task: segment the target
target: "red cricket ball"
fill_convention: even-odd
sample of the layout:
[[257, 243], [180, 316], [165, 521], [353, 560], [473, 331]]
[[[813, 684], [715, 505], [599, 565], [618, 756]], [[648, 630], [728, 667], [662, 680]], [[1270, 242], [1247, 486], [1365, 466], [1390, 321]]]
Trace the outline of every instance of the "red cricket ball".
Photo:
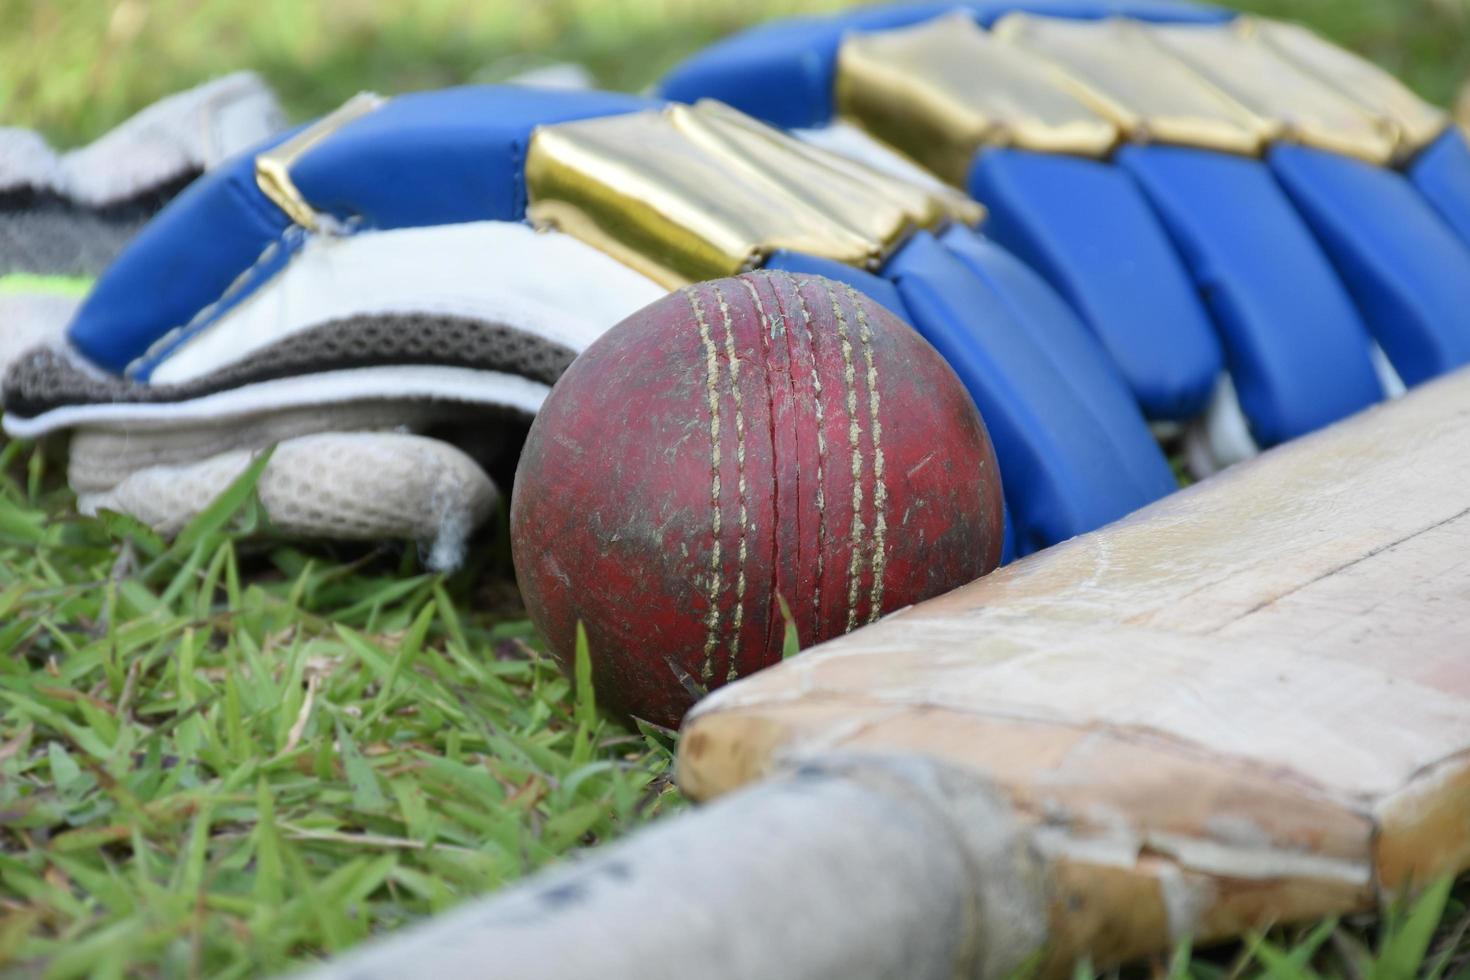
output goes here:
[[788, 604], [803, 647], [839, 635], [891, 611], [955, 588], [996, 567], [1002, 543], [1002, 488], [988, 434], [970, 398], [947, 364], [916, 332], [867, 297], [827, 279], [757, 272], [683, 288], [628, 317], [584, 351], [556, 385], [531, 428], [517, 471], [511, 510], [513, 558], [527, 610], [565, 669], [572, 668], [577, 621], [587, 629], [597, 699], [610, 710], [673, 727], [692, 704], [698, 689], [714, 688], [780, 660], [785, 626], [778, 596]]

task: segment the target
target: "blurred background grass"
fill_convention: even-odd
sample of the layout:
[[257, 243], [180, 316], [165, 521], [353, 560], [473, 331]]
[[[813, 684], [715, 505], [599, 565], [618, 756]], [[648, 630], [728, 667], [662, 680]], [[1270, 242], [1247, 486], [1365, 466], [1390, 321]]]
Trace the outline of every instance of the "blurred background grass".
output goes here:
[[[580, 62], [606, 87], [639, 90], [683, 56], [740, 27], [778, 16], [843, 6], [842, 0], [423, 0], [414, 3], [343, 0], [0, 0], [0, 124], [40, 128], [56, 145], [69, 146], [90, 139], [161, 96], [237, 68], [255, 68], [274, 86], [294, 119], [326, 112], [362, 88], [388, 93], [470, 82], [494, 81], [556, 60]], [[1386, 66], [1437, 103], [1449, 104], [1461, 81], [1470, 76], [1470, 0], [1236, 0], [1237, 7], [1304, 22]]]

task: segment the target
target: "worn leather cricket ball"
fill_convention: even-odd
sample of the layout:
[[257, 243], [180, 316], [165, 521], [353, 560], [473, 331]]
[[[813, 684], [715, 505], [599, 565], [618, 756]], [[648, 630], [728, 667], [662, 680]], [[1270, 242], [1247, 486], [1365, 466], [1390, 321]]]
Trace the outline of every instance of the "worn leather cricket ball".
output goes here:
[[803, 647], [842, 634], [891, 611], [963, 585], [997, 566], [1003, 541], [1001, 484], [987, 429], [949, 365], [916, 332], [873, 301], [840, 283], [777, 272], [756, 272], [680, 289], [629, 317], [590, 346], [559, 380], [531, 428], [516, 474], [511, 512], [513, 559], [526, 607], [563, 667], [572, 671], [577, 621], [586, 627], [597, 702], [615, 712], [674, 727], [699, 694], [782, 658], [785, 599]]

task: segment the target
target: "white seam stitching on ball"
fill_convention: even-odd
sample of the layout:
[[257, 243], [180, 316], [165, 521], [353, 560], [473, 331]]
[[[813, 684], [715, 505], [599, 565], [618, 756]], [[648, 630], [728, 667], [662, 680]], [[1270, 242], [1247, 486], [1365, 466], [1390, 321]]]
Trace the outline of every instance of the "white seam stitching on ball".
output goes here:
[[732, 322], [727, 301], [719, 287], [714, 285], [713, 289], [719, 305], [725, 334], [725, 350], [728, 362], [735, 413], [738, 511], [740, 524], [738, 544], [738, 569], [736, 585], [736, 605], [733, 616], [729, 658], [726, 674], [727, 680], [734, 680], [736, 673], [736, 660], [744, 614], [744, 602], [747, 580], [746, 570], [749, 526], [745, 469], [746, 444], [742, 394], [739, 384], [739, 365], [734, 343]]
[[[747, 277], [741, 277], [736, 280], [743, 286], [754, 302], [761, 326], [768, 393], [771, 389], [770, 366], [771, 343], [776, 338], [775, 321], [766, 309], [754, 284]], [[771, 427], [772, 516], [773, 520], [772, 539], [774, 548], [780, 528], [776, 522], [776, 475], [777, 465], [776, 456], [777, 450], [774, 432], [775, 426], [774, 414], [776, 410], [772, 399], [768, 409], [768, 423]], [[773, 563], [771, 585], [774, 592], [776, 586], [776, 571]], [[727, 680], [735, 680], [733, 659]], [[785, 331], [783, 315], [782, 319], [784, 336]]]
[[801, 283], [793, 277], [787, 276], [796, 297], [811, 356], [810, 368], [814, 394], [813, 402], [817, 433], [816, 495], [815, 500], [818, 518], [815, 578], [813, 592], [813, 635], [819, 635], [821, 620], [821, 593], [824, 568], [825, 524], [825, 501], [824, 478], [826, 447], [824, 427], [825, 415], [822, 397], [822, 387], [818, 371], [816, 340], [811, 324], [812, 320], [801, 291]]
[[837, 333], [844, 366], [844, 383], [849, 424], [848, 434], [851, 451], [852, 515], [850, 530], [850, 556], [848, 566], [848, 606], [846, 630], [851, 631], [857, 626], [857, 606], [860, 592], [861, 544], [864, 528], [861, 516], [863, 497], [861, 478], [863, 458], [860, 442], [860, 429], [857, 414], [856, 374], [847, 321], [830, 286], [824, 280], [823, 285], [837, 323]]
[[866, 314], [857, 292], [850, 286], [846, 286], [846, 291], [856, 311], [866, 370], [869, 398], [870, 427], [874, 449], [873, 473], [875, 482], [874, 495], [875, 520], [873, 529], [871, 566], [873, 574], [868, 622], [875, 622], [879, 617], [884, 589], [887, 489], [884, 477], [885, 462], [881, 442], [880, 399], [876, 364], [872, 347], [872, 336]]
[[719, 411], [717, 350], [713, 342], [705, 316], [694, 288], [684, 290], [694, 315], [706, 356], [706, 393], [711, 416], [710, 431], [711, 442], [712, 502], [712, 529], [713, 537], [708, 594], [710, 606], [707, 618], [707, 632], [701, 675], [702, 680], [707, 686], [713, 675], [713, 654], [717, 644], [720, 620], [719, 601], [721, 586], [721, 548]]

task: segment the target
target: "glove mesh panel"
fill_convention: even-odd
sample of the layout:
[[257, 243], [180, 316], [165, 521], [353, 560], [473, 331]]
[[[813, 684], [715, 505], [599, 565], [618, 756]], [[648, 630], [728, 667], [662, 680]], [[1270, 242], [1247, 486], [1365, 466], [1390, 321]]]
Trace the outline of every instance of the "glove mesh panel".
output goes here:
[[[466, 537], [492, 511], [497, 497], [494, 485], [474, 461], [454, 447], [434, 439], [399, 433], [326, 433], [280, 442], [256, 489], [273, 528], [284, 535], [345, 540], [412, 539], [430, 544], [427, 564], [438, 569], [453, 568], [462, 560]], [[184, 466], [158, 466], [138, 471], [107, 492], [79, 494], [78, 508], [89, 515], [104, 508], [128, 513], [166, 535], [178, 532], [248, 466], [254, 452], [236, 449]]]
[[67, 405], [108, 403], [153, 404], [185, 401], [249, 384], [328, 371], [395, 365], [451, 366], [508, 373], [552, 385], [575, 357], [574, 350], [506, 325], [432, 314], [383, 314], [330, 321], [268, 346], [233, 364], [192, 381], [171, 385], [146, 385], [93, 373], [52, 349], [35, 350], [12, 366], [4, 384], [6, 410], [27, 418]]

